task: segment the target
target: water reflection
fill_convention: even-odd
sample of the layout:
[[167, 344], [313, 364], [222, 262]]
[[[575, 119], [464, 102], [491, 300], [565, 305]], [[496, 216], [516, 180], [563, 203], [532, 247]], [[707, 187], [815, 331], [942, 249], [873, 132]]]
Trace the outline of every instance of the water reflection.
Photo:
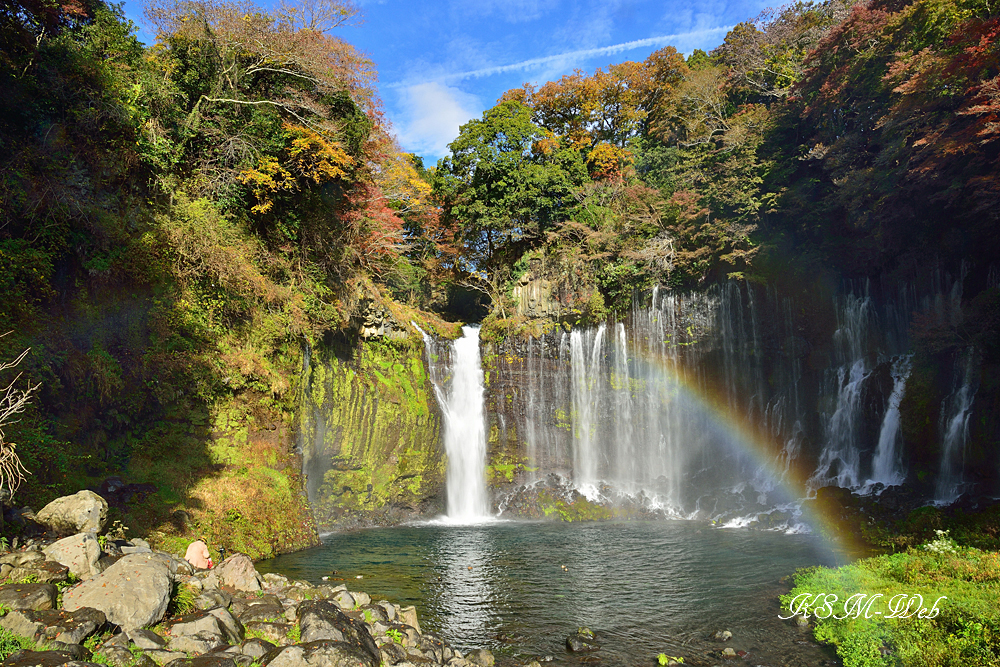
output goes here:
[[432, 614], [439, 616], [439, 632], [444, 636], [493, 636], [498, 631], [499, 619], [495, 611], [508, 601], [500, 598], [497, 566], [498, 555], [489, 530], [482, 526], [469, 526], [437, 531], [431, 539], [436, 557], [435, 569], [439, 574], [439, 581], [429, 592], [428, 605]]
[[[323, 548], [287, 555], [259, 564], [259, 569], [317, 582], [334, 571], [350, 588], [418, 607], [422, 629], [433, 631], [459, 649], [485, 647], [520, 665], [534, 657], [552, 655], [556, 664], [576, 664], [562, 646], [567, 635], [582, 625], [603, 635], [602, 664], [606, 667], [652, 661], [659, 652], [687, 656], [714, 631], [724, 627], [748, 642], [744, 647], [762, 658], [758, 663], [816, 664], [815, 648], [801, 645], [799, 632], [777, 620], [780, 579], [800, 567], [838, 562], [815, 536], [711, 528], [691, 521], [584, 524], [496, 523], [473, 526], [430, 525], [372, 530], [332, 536]], [[763, 655], [778, 643], [792, 653], [768, 662]], [[701, 654], [719, 647], [706, 643]]]

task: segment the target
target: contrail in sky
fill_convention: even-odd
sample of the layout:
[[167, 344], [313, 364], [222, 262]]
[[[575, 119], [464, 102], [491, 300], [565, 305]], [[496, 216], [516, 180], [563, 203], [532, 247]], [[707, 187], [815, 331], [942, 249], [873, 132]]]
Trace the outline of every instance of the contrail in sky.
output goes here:
[[[479, 78], [509, 72], [535, 68], [568, 59], [579, 59], [605, 55], [611, 55], [630, 50], [646, 47], [666, 45], [681, 39], [707, 37], [729, 32], [734, 26], [725, 26], [683, 33], [646, 38], [603, 47], [579, 50], [525, 60], [515, 63], [444, 75], [429, 80], [439, 82], [456, 81], [472, 78]], [[386, 88], [399, 88], [413, 85], [407, 82], [395, 82], [386, 85]], [[421, 81], [427, 82], [428, 78]]]

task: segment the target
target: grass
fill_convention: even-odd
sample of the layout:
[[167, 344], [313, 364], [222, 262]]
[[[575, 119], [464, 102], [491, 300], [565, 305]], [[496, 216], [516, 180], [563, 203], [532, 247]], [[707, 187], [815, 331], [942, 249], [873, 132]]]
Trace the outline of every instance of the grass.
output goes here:
[[183, 615], [196, 610], [195, 601], [199, 594], [195, 589], [185, 583], [179, 584], [175, 583], [173, 593], [169, 602], [168, 609], [168, 615], [173, 616]]
[[34, 640], [29, 638], [16, 635], [4, 629], [0, 628], [0, 659], [4, 660], [10, 655], [22, 649], [31, 650], [37, 650], [38, 646]]
[[817, 640], [833, 644], [846, 667], [1000, 667], [1000, 553], [960, 546], [942, 530], [936, 540], [904, 552], [864, 559], [840, 568], [811, 568], [797, 572], [793, 590], [782, 598], [783, 614], [790, 615], [791, 606], [803, 605], [802, 610], [814, 624], [814, 634]]

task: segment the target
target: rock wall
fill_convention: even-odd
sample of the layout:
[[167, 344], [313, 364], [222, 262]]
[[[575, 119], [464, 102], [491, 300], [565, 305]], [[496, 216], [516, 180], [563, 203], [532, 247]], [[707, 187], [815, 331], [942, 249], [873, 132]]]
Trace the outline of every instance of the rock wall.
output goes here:
[[422, 355], [423, 347], [419, 339], [372, 338], [359, 342], [356, 347], [338, 346], [307, 352], [304, 364], [304, 388], [299, 418], [299, 442], [303, 455], [308, 493], [320, 531], [368, 525], [394, 524], [415, 516], [431, 515], [443, 512], [444, 459], [440, 444], [441, 420]]

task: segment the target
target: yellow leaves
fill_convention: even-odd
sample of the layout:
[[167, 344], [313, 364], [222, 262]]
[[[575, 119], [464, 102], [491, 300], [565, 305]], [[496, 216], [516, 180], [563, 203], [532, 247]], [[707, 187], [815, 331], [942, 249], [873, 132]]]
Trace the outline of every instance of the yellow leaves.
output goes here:
[[271, 156], [263, 156], [259, 161], [257, 168], [243, 171], [237, 178], [243, 185], [248, 185], [259, 202], [251, 208], [252, 213], [261, 214], [268, 213], [273, 207], [273, 200], [271, 196], [278, 192], [295, 190], [294, 176], [280, 164], [277, 159]]
[[340, 146], [305, 127], [285, 123], [282, 127], [289, 142], [286, 151], [287, 158], [284, 165], [274, 156], [261, 156], [256, 168], [245, 170], [237, 177], [239, 181], [250, 188], [258, 203], [251, 208], [252, 212], [259, 215], [269, 213], [274, 207], [274, 195], [283, 192], [291, 192], [299, 189], [299, 179], [304, 179], [318, 185], [331, 181], [348, 177], [347, 169], [355, 162]]
[[304, 127], [284, 123], [285, 136], [292, 140], [288, 151], [290, 163], [300, 175], [318, 184], [347, 177], [346, 169], [353, 165], [354, 161], [339, 145]]
[[587, 157], [587, 164], [593, 179], [609, 178], [620, 175], [626, 166], [632, 164], [634, 157], [629, 151], [609, 143], [601, 143], [592, 150]]
[[407, 211], [424, 208], [428, 203], [431, 192], [432, 186], [420, 176], [414, 164], [412, 155], [395, 149], [380, 166], [376, 176], [376, 181], [385, 198], [394, 209]]

